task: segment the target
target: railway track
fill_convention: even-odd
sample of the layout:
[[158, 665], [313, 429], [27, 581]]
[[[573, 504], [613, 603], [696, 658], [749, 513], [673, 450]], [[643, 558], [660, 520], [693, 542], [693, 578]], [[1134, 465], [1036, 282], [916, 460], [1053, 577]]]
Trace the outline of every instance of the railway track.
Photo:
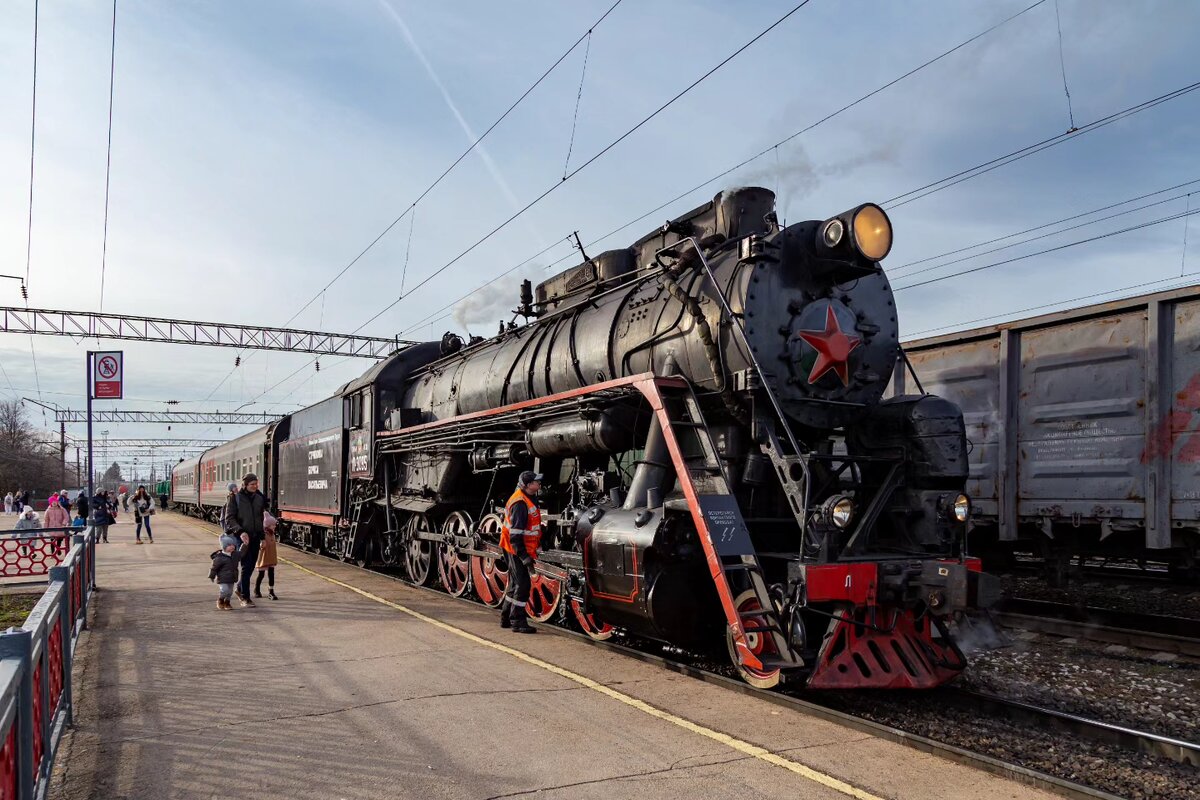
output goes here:
[[1024, 629], [1053, 635], [1200, 658], [1200, 621], [1186, 618], [1127, 612], [1023, 598], [1009, 598], [993, 616], [1005, 627]]
[[1086, 740], [1108, 744], [1128, 750], [1159, 756], [1181, 764], [1200, 767], [1200, 744], [1133, 729], [1085, 717], [985, 693], [950, 686], [939, 689], [938, 693], [965, 704], [983, 713], [1003, 716], [1015, 722], [1036, 725], [1039, 729], [1060, 731]]
[[[599, 641], [565, 626], [544, 624], [542, 628], [556, 635], [567, 636], [585, 644], [616, 653], [808, 715], [831, 721], [878, 737], [1077, 800], [1120, 800], [1121, 796], [1090, 786], [914, 731], [912, 726], [880, 721], [874, 713], [846, 709], [845, 696], [758, 689], [729, 674], [723, 674], [702, 660], [682, 653], [659, 652], [630, 640]], [[997, 696], [953, 687], [944, 687], [921, 695], [921, 705], [934, 714], [938, 713], [928, 698], [938, 698], [939, 705], [952, 704], [986, 719], [1002, 718], [1014, 724], [1067, 734], [1081, 741], [1111, 746], [1130, 753], [1142, 753], [1191, 767], [1200, 767], [1200, 744], [1165, 737]], [[332, 556], [281, 542], [290, 548], [404, 584], [408, 587], [479, 607], [479, 602], [468, 597], [454, 597], [437, 588], [417, 585], [389, 572], [346, 562]], [[871, 705], [884, 707], [896, 699], [883, 692], [857, 692], [855, 706], [865, 699]], [[911, 692], [899, 700], [912, 701]], [[213, 523], [195, 520], [213, 528]]]

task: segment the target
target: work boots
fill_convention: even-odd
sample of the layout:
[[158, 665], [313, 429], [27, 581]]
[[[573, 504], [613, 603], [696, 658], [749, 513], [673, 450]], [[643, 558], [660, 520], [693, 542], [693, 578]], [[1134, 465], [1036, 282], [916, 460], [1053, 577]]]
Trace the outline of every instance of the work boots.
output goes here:
[[514, 605], [511, 609], [510, 616], [511, 628], [514, 633], [531, 634], [537, 631], [528, 624], [528, 619], [525, 605]]

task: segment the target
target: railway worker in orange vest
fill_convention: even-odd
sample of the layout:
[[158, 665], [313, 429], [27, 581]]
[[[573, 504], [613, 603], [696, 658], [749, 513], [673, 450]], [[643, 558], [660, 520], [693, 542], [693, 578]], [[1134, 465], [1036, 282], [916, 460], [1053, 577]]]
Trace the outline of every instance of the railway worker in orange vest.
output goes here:
[[506, 503], [500, 543], [507, 556], [509, 580], [501, 612], [501, 628], [509, 628], [518, 633], [536, 633], [535, 629], [529, 625], [526, 608], [531, 592], [531, 573], [533, 569], [541, 534], [541, 514], [535, 499], [541, 488], [542, 475], [532, 471], [524, 471], [519, 476], [518, 487]]

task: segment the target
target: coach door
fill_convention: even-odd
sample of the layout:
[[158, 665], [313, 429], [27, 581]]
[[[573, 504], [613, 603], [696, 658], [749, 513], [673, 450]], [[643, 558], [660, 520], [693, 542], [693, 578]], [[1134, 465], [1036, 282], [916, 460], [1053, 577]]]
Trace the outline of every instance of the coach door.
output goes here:
[[353, 479], [369, 479], [373, 477], [373, 449], [374, 419], [372, 397], [372, 387], [368, 386], [346, 398], [347, 408], [346, 412], [348, 433], [348, 478]]

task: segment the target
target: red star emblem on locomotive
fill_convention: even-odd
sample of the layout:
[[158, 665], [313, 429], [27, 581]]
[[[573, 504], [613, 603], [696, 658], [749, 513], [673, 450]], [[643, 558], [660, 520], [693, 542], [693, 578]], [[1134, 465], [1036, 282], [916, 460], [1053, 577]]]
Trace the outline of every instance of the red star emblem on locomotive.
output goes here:
[[796, 336], [813, 347], [817, 352], [817, 358], [807, 378], [809, 384], [814, 384], [830, 370], [835, 372], [845, 386], [849, 386], [848, 361], [849, 354], [862, 343], [860, 337], [849, 335], [842, 331], [832, 306], [828, 306], [824, 330], [811, 331], [803, 330], [796, 332]]

